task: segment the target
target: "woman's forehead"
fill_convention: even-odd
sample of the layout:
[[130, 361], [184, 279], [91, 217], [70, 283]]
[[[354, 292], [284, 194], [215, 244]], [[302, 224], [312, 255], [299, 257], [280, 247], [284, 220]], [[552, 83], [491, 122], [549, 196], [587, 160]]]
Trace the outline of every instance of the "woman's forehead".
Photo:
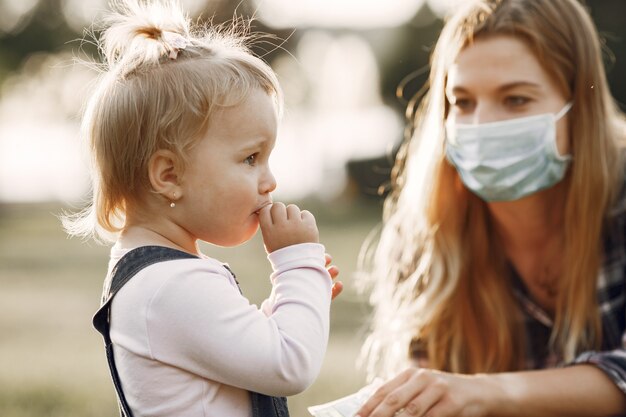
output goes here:
[[463, 88], [468, 89], [480, 87], [485, 88], [499, 88], [504, 85], [518, 83], [535, 84], [541, 86], [547, 86], [552, 83], [549, 75], [544, 69], [536, 56], [524, 41], [510, 36], [495, 36], [477, 40], [460, 51], [456, 58], [448, 70], [447, 81], [447, 89]]

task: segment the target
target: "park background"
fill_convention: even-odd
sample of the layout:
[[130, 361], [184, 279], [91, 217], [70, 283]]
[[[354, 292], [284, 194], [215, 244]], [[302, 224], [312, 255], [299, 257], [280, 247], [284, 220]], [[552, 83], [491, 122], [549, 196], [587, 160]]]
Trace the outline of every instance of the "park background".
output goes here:
[[[96, 73], [76, 61], [97, 59], [97, 52], [85, 32], [107, 7], [107, 0], [0, 0], [0, 417], [51, 417], [116, 416], [117, 410], [99, 335], [91, 328], [91, 316], [97, 307], [108, 254], [108, 247], [65, 237], [58, 218], [61, 213], [80, 208], [88, 198], [89, 184], [86, 162], [78, 132], [81, 107]], [[273, 40], [255, 45], [255, 51], [273, 66], [285, 90], [286, 110], [272, 162], [279, 185], [274, 199], [298, 203], [316, 214], [322, 240], [340, 268], [346, 291], [333, 303], [329, 349], [320, 377], [307, 391], [289, 399], [293, 417], [307, 416], [306, 407], [350, 394], [365, 384], [365, 375], [355, 362], [366, 334], [369, 310], [366, 293], [358, 292], [357, 261], [362, 244], [379, 223], [383, 197], [393, 155], [404, 135], [406, 100], [417, 93], [427, 79], [428, 56], [442, 25], [442, 17], [458, 0], [180, 0], [194, 19], [219, 23], [236, 16], [256, 17], [253, 29], [275, 35]], [[626, 0], [590, 0], [586, 2], [606, 44], [606, 64], [612, 91], [622, 108], [626, 110]], [[230, 249], [203, 245], [206, 254], [230, 263], [240, 279], [245, 294], [257, 305], [269, 291], [269, 267], [258, 235], [245, 245]], [[401, 98], [395, 93], [403, 85]]]

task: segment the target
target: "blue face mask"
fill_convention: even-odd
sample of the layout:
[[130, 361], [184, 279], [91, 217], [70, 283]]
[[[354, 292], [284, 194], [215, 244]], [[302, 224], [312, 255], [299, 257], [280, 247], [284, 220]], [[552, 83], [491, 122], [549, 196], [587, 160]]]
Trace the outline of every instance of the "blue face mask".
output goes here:
[[489, 123], [474, 125], [446, 124], [446, 148], [447, 158], [456, 168], [465, 186], [486, 201], [510, 201], [519, 199], [555, 185], [564, 177], [571, 160], [571, 155], [560, 156], [556, 144], [556, 122], [569, 111], [573, 103], [569, 102], [557, 115], [549, 113]]

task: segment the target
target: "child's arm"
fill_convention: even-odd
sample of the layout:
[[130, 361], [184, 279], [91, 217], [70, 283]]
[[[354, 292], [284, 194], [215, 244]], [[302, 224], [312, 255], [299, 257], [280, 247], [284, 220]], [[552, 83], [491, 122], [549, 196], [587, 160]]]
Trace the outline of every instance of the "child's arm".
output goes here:
[[[273, 287], [270, 314], [266, 315], [242, 296], [225, 269], [219, 271], [206, 260], [187, 260], [161, 264], [158, 272], [168, 276], [165, 280], [150, 277], [159, 288], [147, 299], [144, 294], [126, 294], [141, 301], [128, 300], [127, 309], [119, 305], [117, 311], [120, 315], [141, 314], [144, 318], [130, 329], [120, 329], [124, 334], [115, 338], [115, 343], [138, 354], [213, 381], [272, 396], [287, 396], [297, 394], [307, 388], [318, 375], [326, 352], [329, 330], [329, 312], [331, 300], [331, 279], [325, 267], [324, 246], [310, 243], [287, 247], [273, 253], [270, 257], [275, 270], [272, 276]], [[148, 346], [149, 350], [144, 352], [142, 346]], [[141, 350], [136, 350], [136, 339]]]
[[[265, 227], [265, 232], [271, 231], [270, 248], [275, 249], [269, 256], [274, 270], [272, 276], [273, 290], [268, 315], [260, 311], [241, 295], [228, 277], [226, 271], [206, 270], [207, 262], [195, 260], [160, 265], [160, 271], [169, 275], [166, 281], [150, 299], [145, 322], [135, 335], [146, 329], [151, 358], [215, 381], [264, 394], [284, 396], [296, 394], [307, 388], [318, 375], [327, 348], [332, 280], [326, 267], [325, 248], [318, 243], [295, 243], [275, 250], [277, 241], [317, 239], [317, 231], [313, 218], [290, 222], [290, 218], [272, 219], [272, 227]], [[294, 213], [295, 209], [279, 206], [278, 215]]]
[[[260, 215], [260, 220], [261, 228], [266, 249], [270, 254], [276, 250], [295, 244], [319, 241], [319, 233], [316, 224], [315, 219], [311, 213], [306, 210], [301, 211], [297, 206], [293, 205], [286, 206], [282, 203], [276, 203], [262, 209]], [[343, 291], [343, 285], [341, 281], [335, 280], [340, 272], [336, 266], [331, 265], [332, 259], [329, 254], [325, 254], [325, 264], [330, 275], [334, 282], [332, 286], [332, 300]]]
[[[338, 267], [332, 264], [332, 258], [327, 252], [325, 255], [325, 266], [330, 276], [333, 281], [331, 292], [331, 299], [334, 300], [338, 295], [342, 293], [343, 289], [343, 283], [335, 278], [339, 276], [339, 271]], [[265, 299], [260, 306], [260, 310], [264, 312], [268, 316], [272, 315], [273, 301], [273, 291], [269, 298]]]

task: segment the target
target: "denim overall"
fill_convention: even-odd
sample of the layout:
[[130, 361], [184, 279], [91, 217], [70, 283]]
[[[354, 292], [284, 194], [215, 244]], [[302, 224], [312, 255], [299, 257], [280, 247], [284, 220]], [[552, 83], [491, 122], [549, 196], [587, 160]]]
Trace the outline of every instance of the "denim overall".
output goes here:
[[[120, 408], [120, 416], [125, 417], [132, 417], [133, 415], [128, 405], [123, 392], [115, 364], [113, 352], [113, 347], [110, 336], [110, 324], [109, 320], [111, 303], [113, 298], [122, 287], [136, 274], [142, 269], [155, 263], [179, 259], [191, 259], [199, 257], [177, 250], [159, 246], [144, 246], [132, 250], [122, 257], [113, 270], [109, 288], [104, 290], [102, 305], [93, 318], [93, 326], [103, 335], [107, 359], [112, 378], [116, 391]], [[252, 411], [252, 417], [289, 417], [286, 397], [272, 397], [254, 392], [250, 392]]]

